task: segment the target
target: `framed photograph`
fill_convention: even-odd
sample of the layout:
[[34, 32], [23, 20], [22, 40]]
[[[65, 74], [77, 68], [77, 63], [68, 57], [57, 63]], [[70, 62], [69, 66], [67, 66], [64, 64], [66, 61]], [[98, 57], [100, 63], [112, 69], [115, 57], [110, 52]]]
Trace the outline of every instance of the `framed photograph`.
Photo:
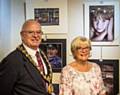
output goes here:
[[37, 19], [42, 25], [42, 30], [43, 30], [45, 34], [58, 34], [67, 33], [68, 31], [68, 21], [66, 20], [68, 20], [67, 16], [68, 18], [68, 9], [67, 9], [68, 7], [66, 6], [68, 2], [66, 1], [68, 0], [49, 0], [51, 1], [47, 0], [24, 0], [26, 1], [25, 12], [25, 18], [28, 19]]
[[41, 23], [41, 25], [45, 26], [50, 25], [59, 25], [59, 8], [35, 8], [34, 11], [34, 17], [37, 21]]
[[102, 73], [102, 77], [103, 77], [104, 84], [107, 90], [107, 95], [117, 95], [119, 92], [119, 60], [105, 60], [101, 61], [94, 59], [89, 60], [93, 62], [94, 62], [100, 65]]
[[85, 13], [84, 11], [85, 19], [85, 36], [91, 40], [93, 45], [119, 45], [119, 27], [116, 25], [119, 25], [119, 2], [115, 1], [111, 2], [113, 1], [109, 2], [100, 1], [98, 2], [89, 2], [85, 3], [84, 7]]
[[66, 65], [66, 39], [48, 39], [45, 41], [43, 40], [41, 45], [40, 46], [41, 49], [43, 50], [47, 57], [52, 67], [53, 72], [60, 72], [62, 68]]

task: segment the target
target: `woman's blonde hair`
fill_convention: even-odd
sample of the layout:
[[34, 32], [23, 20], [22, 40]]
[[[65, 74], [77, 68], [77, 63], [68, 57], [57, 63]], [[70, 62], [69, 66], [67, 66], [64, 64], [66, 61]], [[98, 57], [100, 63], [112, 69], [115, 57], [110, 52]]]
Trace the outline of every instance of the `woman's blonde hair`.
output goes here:
[[74, 39], [73, 40], [71, 43], [71, 51], [73, 55], [74, 51], [75, 51], [80, 47], [84, 44], [83, 43], [87, 45], [90, 49], [91, 51], [91, 41], [85, 37], [79, 36]]

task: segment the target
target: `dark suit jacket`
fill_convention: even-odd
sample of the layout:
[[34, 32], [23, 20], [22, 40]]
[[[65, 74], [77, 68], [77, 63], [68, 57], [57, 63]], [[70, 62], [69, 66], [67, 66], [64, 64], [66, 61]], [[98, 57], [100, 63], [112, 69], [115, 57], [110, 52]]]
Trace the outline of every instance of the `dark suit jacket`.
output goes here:
[[5, 58], [0, 63], [0, 95], [48, 95], [44, 81], [42, 77], [39, 73], [39, 72], [36, 68], [27, 58], [27, 57], [18, 50], [17, 49], [14, 51]]

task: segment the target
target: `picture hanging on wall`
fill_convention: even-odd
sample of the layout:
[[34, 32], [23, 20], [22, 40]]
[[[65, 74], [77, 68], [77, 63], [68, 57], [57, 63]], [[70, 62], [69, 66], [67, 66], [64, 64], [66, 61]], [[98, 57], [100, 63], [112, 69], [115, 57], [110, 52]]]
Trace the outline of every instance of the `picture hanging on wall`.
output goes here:
[[97, 63], [100, 67], [102, 72], [102, 76], [105, 87], [106, 87], [107, 95], [117, 95], [119, 92], [119, 60], [106, 60], [100, 61], [96, 59], [91, 59], [90, 61]]
[[85, 36], [89, 38], [92, 42], [93, 45], [119, 45], [119, 27], [116, 25], [119, 25], [119, 3], [117, 2], [107, 2], [101, 1], [103, 2], [89, 2], [85, 3], [85, 8], [84, 6], [85, 12]]
[[59, 25], [59, 8], [35, 8], [34, 11], [34, 17], [37, 21], [38, 19], [38, 22], [42, 23], [40, 24], [44, 26], [51, 25]]
[[53, 84], [54, 91], [55, 95], [59, 95], [59, 84]]
[[61, 70], [66, 64], [66, 39], [48, 39], [44, 41], [44, 39], [42, 42], [40, 46], [40, 47], [46, 55], [52, 67], [53, 72], [61, 72]]
[[56, 34], [67, 33], [68, 31], [68, 6], [65, 5], [68, 5], [67, 2], [68, 4], [67, 0], [51, 0], [46, 2], [45, 0], [26, 0], [25, 7], [25, 19], [34, 19], [38, 20], [41, 24], [42, 26], [42, 30], [43, 30], [45, 34]]

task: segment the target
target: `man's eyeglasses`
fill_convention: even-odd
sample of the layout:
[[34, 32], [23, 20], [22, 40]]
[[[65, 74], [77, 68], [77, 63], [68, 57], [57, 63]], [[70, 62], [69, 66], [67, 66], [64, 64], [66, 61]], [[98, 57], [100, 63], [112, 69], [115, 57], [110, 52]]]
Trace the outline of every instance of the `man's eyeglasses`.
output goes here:
[[40, 31], [21, 31], [29, 35], [36, 35], [34, 34], [38, 35], [42, 35], [43, 33], [40, 29]]

